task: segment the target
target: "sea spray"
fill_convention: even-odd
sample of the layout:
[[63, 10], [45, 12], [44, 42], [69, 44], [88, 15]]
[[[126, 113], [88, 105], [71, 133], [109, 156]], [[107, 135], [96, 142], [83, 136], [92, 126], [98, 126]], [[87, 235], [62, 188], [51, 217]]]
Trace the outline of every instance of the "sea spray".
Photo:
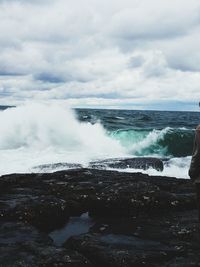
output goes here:
[[118, 141], [113, 139], [107, 135], [105, 130], [100, 123], [92, 124], [88, 122], [81, 123], [77, 120], [73, 111], [65, 107], [56, 105], [34, 104], [30, 104], [10, 109], [0, 112], [0, 124], [3, 126], [0, 134], [0, 155], [1, 159], [0, 168], [1, 173], [17, 171], [24, 172], [28, 171], [30, 168], [40, 164], [60, 162], [77, 162], [86, 163], [91, 160], [99, 158], [123, 156], [125, 151]]
[[[189, 156], [187, 157], [175, 158], [164, 161], [164, 169], [162, 172], [158, 172], [158, 171], [152, 168], [146, 169], [148, 170], [143, 170], [142, 173], [146, 173], [145, 174], [157, 176], [157, 175], [162, 176], [174, 177], [179, 178], [183, 178], [187, 179], [189, 178], [188, 173], [189, 166], [191, 159], [191, 157]], [[126, 168], [128, 169], [123, 169], [117, 171], [130, 172], [141, 172], [141, 169], [136, 169]]]
[[[39, 169], [34, 167], [46, 164], [52, 166], [52, 171], [62, 168], [66, 168], [67, 164], [54, 164], [57, 163], [80, 163], [87, 168], [89, 161], [100, 160], [109, 158], [143, 156], [155, 156], [169, 161], [164, 161], [164, 171], [161, 173], [151, 169], [144, 171], [150, 174], [159, 175], [168, 175], [178, 177], [188, 177], [187, 173], [191, 156], [194, 136], [194, 126], [199, 122], [199, 114], [190, 112], [171, 112], [149, 111], [111, 110], [95, 110], [77, 109], [73, 111], [61, 105], [28, 104], [15, 108], [10, 108], [0, 112], [0, 121], [1, 125], [0, 140], [0, 174], [16, 172], [25, 172], [44, 171], [44, 168]], [[128, 171], [142, 171], [128, 169]]]

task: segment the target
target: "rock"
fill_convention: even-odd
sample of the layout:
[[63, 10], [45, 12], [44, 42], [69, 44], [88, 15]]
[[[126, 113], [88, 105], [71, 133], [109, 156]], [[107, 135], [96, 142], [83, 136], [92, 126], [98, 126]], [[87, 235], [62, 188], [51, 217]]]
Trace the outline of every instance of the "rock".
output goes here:
[[1, 212], [1, 217], [5, 220], [18, 221], [22, 221], [26, 223], [29, 223], [35, 226], [39, 229], [45, 231], [51, 231], [65, 224], [69, 217], [69, 213], [67, 205], [65, 200], [59, 199], [53, 196], [39, 196], [31, 199], [30, 196], [26, 198], [24, 197], [20, 199], [20, 196], [17, 200], [13, 199], [15, 203], [9, 206], [5, 207]]
[[149, 176], [141, 173], [125, 173], [101, 170], [87, 169], [76, 169], [74, 170], [62, 171], [54, 173], [42, 174], [13, 175], [0, 177], [0, 183], [5, 189], [5, 193], [1, 195], [0, 211], [1, 217], [11, 220], [18, 220], [30, 223], [39, 227], [52, 229], [66, 222], [70, 216], [80, 215], [88, 210], [91, 216], [134, 216], [141, 212], [150, 213], [159, 213], [174, 209], [178, 210], [185, 209], [190, 209], [195, 207], [195, 196], [192, 184], [189, 180], [164, 177]]
[[84, 167], [80, 164], [72, 163], [56, 163], [52, 164], [45, 164], [37, 166], [36, 166], [32, 169], [37, 172], [40, 171], [45, 172], [49, 172], [53, 170], [60, 169], [72, 169], [70, 168], [75, 169]]
[[56, 267], [58, 266], [63, 267], [67, 266], [76, 267], [81, 266], [79, 267], [85, 266], [87, 267], [92, 266], [86, 258], [77, 252], [67, 249], [62, 248], [58, 248], [54, 246], [52, 240], [45, 235], [37, 231], [34, 227], [20, 223], [4, 223], [0, 225], [0, 266], [5, 267]]
[[151, 168], [155, 169], [159, 171], [163, 171], [164, 166], [162, 160], [158, 159], [159, 158], [141, 157], [135, 157], [137, 158], [132, 158], [122, 159], [118, 158], [114, 159], [110, 159], [99, 161], [91, 162], [89, 166], [92, 168], [96, 168], [103, 169], [110, 167], [108, 168], [123, 169], [129, 168], [136, 169], [141, 169], [145, 170], [149, 168]]
[[[61, 171], [52, 173], [18, 174], [7, 175], [0, 177], [0, 266], [7, 267], [19, 267], [86, 266], [125, 266], [146, 266], [173, 267], [191, 262], [197, 266], [199, 258], [198, 253], [200, 247], [195, 194], [191, 180], [154, 176], [138, 173], [125, 173], [114, 171], [78, 168], [65, 171]], [[88, 226], [88, 233], [73, 232], [74, 236], [65, 243], [65, 247], [55, 247], [54, 243], [48, 236], [49, 232], [56, 230], [65, 224], [65, 228], [71, 216], [79, 216], [84, 213], [89, 214], [92, 224]]]
[[177, 248], [173, 247], [169, 247], [162, 243], [150, 240], [143, 240], [139, 238], [132, 236], [119, 235], [111, 234], [102, 235], [98, 234], [87, 234], [76, 237], [71, 237], [65, 245], [65, 246], [77, 250], [88, 257], [92, 262], [98, 263], [98, 266], [118, 267], [127, 266], [149, 266], [147, 267], [156, 266], [160, 266], [161, 263], [169, 260], [176, 256], [181, 255], [181, 252]]
[[197, 221], [197, 213], [194, 209], [193, 211], [185, 211], [177, 212], [173, 211], [169, 213], [158, 216], [141, 215], [133, 218], [101, 218], [90, 230], [89, 234], [84, 234], [70, 238], [64, 245], [67, 248], [74, 249], [76, 246], [76, 250], [87, 257], [92, 262], [98, 262], [100, 266], [104, 265], [109, 266], [160, 266], [184, 266], [199, 266], [200, 233]]
[[[145, 169], [151, 168], [155, 169], [159, 171], [163, 171], [164, 165], [163, 166], [163, 161], [157, 158], [149, 157], [136, 157], [134, 158], [127, 158], [123, 159], [123, 158], [110, 159], [95, 161], [89, 163], [89, 168], [106, 169], [106, 168], [123, 169], [129, 168], [138, 169]], [[82, 168], [84, 167], [80, 164], [72, 163], [56, 163], [52, 164], [45, 164], [37, 166], [33, 168], [36, 172], [38, 171], [49, 172], [53, 170], [60, 169], [75, 169]]]
[[64, 225], [69, 218], [69, 212], [68, 207], [65, 200], [61, 199], [51, 196], [44, 196], [36, 198], [34, 200], [30, 200], [24, 203], [23, 207], [20, 205], [16, 206], [12, 212], [11, 218], [13, 216], [17, 219], [21, 221], [27, 222], [35, 226], [39, 229], [45, 231], [51, 231], [55, 229]]
[[69, 266], [72, 267], [90, 267], [94, 266], [94, 265], [90, 263], [87, 259], [75, 250], [71, 250], [62, 248], [49, 247], [51, 248], [46, 248], [41, 254], [41, 258], [39, 261], [39, 266], [42, 267], [58, 267], [56, 266], [63, 267]]
[[45, 246], [49, 246], [53, 244], [53, 242], [48, 236], [44, 234], [39, 232], [36, 228], [30, 225], [19, 222], [2, 222], [4, 223], [0, 223], [0, 243], [1, 247], [4, 246], [11, 246], [14, 244], [19, 243], [34, 242]]

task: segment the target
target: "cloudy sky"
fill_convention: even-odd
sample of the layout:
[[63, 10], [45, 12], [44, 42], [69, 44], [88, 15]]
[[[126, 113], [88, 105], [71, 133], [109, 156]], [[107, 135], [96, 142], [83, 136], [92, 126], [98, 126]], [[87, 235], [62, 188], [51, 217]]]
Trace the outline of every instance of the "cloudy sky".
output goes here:
[[200, 0], [192, 0], [84, 0], [0, 0], [0, 104], [17, 104], [27, 101], [60, 101], [76, 107], [95, 107], [141, 109], [198, 110], [197, 104], [200, 100]]

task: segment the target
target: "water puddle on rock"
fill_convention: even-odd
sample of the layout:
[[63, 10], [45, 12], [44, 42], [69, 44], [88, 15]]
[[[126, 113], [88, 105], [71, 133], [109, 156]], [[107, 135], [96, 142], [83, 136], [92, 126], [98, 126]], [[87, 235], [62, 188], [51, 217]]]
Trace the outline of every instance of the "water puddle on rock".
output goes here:
[[84, 213], [79, 217], [71, 217], [66, 225], [62, 228], [54, 231], [49, 234], [49, 235], [54, 241], [54, 242], [57, 246], [61, 246], [66, 240], [72, 236], [83, 234], [88, 232], [90, 228], [94, 224], [93, 220], [89, 217], [88, 213]]

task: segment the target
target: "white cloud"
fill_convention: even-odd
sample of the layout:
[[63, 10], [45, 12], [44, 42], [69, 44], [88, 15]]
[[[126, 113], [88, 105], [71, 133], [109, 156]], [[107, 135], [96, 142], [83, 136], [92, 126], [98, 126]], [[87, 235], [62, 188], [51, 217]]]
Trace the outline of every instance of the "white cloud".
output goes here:
[[198, 0], [183, 1], [179, 0], [170, 1], [146, 0], [141, 1], [135, 0], [111, 1], [99, 0], [61, 0], [31, 1], [13, 0], [11, 1], [0, 1], [0, 93], [1, 103], [20, 102], [28, 99], [41, 100], [63, 100], [78, 106], [116, 106], [136, 104], [163, 101], [193, 101], [200, 98], [199, 88], [200, 80], [200, 54], [199, 50], [200, 40], [199, 34], [200, 26], [200, 4]]
[[196, 5], [192, 5], [188, 2], [182, 4], [182, 1], [176, 0], [171, 4], [166, 1], [141, 1], [138, 5], [125, 8], [120, 11], [112, 17], [110, 30], [112, 35], [121, 38], [132, 39], [145, 39], [149, 40], [156, 39], [165, 39], [182, 35], [186, 34], [190, 31], [191, 27], [195, 26], [199, 21], [199, 11], [196, 7]]

